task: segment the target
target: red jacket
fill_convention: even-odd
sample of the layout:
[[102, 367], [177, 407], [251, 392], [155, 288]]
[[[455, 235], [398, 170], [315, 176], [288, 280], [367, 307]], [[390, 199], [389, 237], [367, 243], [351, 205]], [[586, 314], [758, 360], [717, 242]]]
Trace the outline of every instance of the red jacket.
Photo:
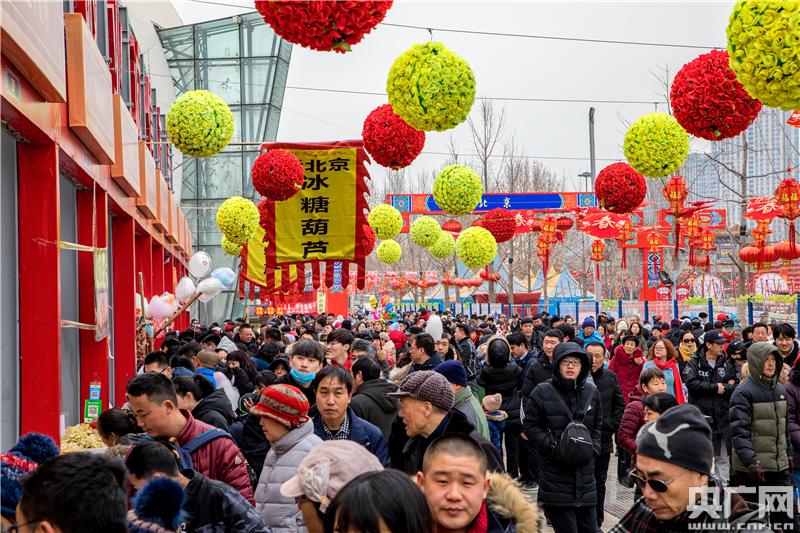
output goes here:
[[[643, 352], [641, 348], [637, 348], [631, 357], [624, 350], [622, 344], [615, 348], [614, 354], [609, 364], [608, 369], [616, 373], [620, 384], [623, 396], [628, 403], [631, 393], [638, 389], [638, 383], [644, 360]], [[637, 365], [634, 361], [635, 358], [642, 358], [642, 364]]]
[[397, 352], [401, 351], [406, 347], [406, 343], [407, 339], [404, 333], [398, 329], [389, 331], [389, 338], [394, 344]]
[[632, 465], [635, 465], [635, 457], [637, 450], [637, 445], [636, 438], [640, 429], [644, 424], [644, 408], [641, 394], [632, 393], [623, 415], [617, 435], [617, 442], [619, 446], [633, 456]]
[[[253, 492], [248, 475], [244, 457], [232, 439], [224, 438], [218, 438], [209, 442], [191, 455], [193, 469], [207, 477], [224, 483], [235, 489], [250, 503], [254, 504]], [[178, 444], [182, 445], [213, 427], [201, 421], [194, 419], [190, 412], [186, 410], [180, 410], [187, 420], [187, 424], [177, 437]]]

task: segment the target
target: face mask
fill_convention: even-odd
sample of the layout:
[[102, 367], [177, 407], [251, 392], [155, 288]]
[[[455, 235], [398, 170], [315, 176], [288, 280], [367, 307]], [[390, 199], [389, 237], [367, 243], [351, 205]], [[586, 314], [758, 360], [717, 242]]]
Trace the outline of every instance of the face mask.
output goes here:
[[300, 385], [305, 385], [310, 384], [314, 380], [316, 373], [299, 371], [293, 368], [290, 370], [290, 374]]

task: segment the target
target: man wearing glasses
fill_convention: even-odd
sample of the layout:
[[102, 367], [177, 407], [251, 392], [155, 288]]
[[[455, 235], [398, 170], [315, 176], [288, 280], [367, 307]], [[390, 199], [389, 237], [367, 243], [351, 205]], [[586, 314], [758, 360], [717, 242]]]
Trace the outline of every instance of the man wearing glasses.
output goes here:
[[[718, 481], [711, 476], [714, 454], [711, 430], [702, 413], [693, 405], [685, 404], [668, 409], [655, 421], [643, 427], [637, 440], [637, 452], [636, 469], [629, 476], [644, 494], [609, 533], [626, 533], [712, 531], [770, 531], [757, 509], [747, 504], [741, 496], [721, 489]], [[730, 498], [730, 512], [725, 511], [725, 498]]]

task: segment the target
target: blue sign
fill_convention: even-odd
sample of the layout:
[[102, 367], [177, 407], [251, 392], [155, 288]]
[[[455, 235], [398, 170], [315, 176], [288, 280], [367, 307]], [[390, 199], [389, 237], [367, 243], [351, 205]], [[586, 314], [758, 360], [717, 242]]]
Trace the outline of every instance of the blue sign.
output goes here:
[[[558, 210], [565, 209], [565, 203], [563, 193], [488, 193], [483, 195], [481, 200], [473, 212], [484, 212], [497, 208], [501, 208], [513, 210]], [[391, 205], [402, 212], [413, 212], [412, 195], [391, 195], [390, 200]], [[593, 193], [577, 193], [577, 207], [597, 207], [597, 199]], [[424, 208], [431, 212], [441, 212], [442, 210], [436, 203], [432, 195], [427, 195], [424, 201]]]

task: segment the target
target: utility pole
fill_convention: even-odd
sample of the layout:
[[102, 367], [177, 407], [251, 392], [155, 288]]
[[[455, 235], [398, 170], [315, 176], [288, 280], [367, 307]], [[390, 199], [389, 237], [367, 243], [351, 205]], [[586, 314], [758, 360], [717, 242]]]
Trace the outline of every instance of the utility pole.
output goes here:
[[[595, 108], [590, 106], [589, 111], [589, 138], [590, 160], [590, 176], [591, 181], [590, 186], [592, 188], [587, 188], [587, 192], [593, 190], [593, 186], [596, 178], [596, 161], [595, 148], [594, 125], [594, 116]], [[600, 301], [599, 286], [599, 278], [595, 275], [594, 289], [595, 299], [598, 303]], [[595, 274], [597, 271], [595, 268]]]

